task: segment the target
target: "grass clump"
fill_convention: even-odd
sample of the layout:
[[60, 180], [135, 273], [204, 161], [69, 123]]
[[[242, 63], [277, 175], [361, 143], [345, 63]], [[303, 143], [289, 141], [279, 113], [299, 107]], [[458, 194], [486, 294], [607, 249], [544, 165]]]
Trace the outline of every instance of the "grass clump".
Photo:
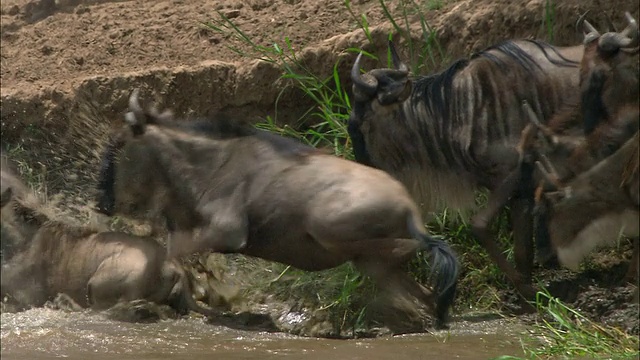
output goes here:
[[[637, 336], [630, 335], [616, 328], [595, 323], [576, 310], [571, 308], [558, 299], [553, 297], [546, 291], [537, 293], [536, 302], [539, 318], [532, 330], [528, 341], [522, 343], [528, 359], [574, 359], [581, 358], [604, 359], [637, 359], [640, 354], [638, 349], [639, 343]], [[522, 359], [510, 356], [495, 359]]]
[[[307, 67], [296, 52], [292, 43], [288, 37], [284, 38], [283, 45], [273, 41], [272, 46], [263, 46], [255, 43], [225, 15], [218, 11], [219, 20], [201, 24], [206, 28], [230, 37], [238, 45], [227, 45], [230, 49], [245, 57], [264, 61], [277, 65], [283, 72], [281, 78], [286, 84], [275, 102], [276, 112], [274, 117], [268, 117], [262, 122], [256, 124], [257, 127], [284, 135], [297, 138], [315, 147], [326, 147], [332, 149], [335, 154], [348, 158], [352, 158], [346, 126], [351, 106], [346, 89], [342, 88], [338, 71], [339, 62], [334, 65], [332, 74], [325, 78], [320, 77]], [[277, 124], [277, 111], [280, 97], [290, 86], [302, 91], [313, 104], [301, 117], [298, 121], [299, 126], [293, 127], [287, 125], [281, 126]], [[306, 123], [313, 123], [304, 130], [297, 129]], [[356, 52], [360, 50], [351, 48], [345, 51]]]

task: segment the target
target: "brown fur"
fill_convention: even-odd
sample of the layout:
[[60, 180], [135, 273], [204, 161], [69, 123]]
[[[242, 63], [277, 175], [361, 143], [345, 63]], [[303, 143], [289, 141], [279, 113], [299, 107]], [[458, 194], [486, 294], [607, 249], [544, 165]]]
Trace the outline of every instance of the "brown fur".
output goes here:
[[599, 245], [609, 243], [617, 239], [618, 231], [623, 230], [626, 235], [638, 237], [638, 221], [640, 214], [640, 202], [637, 194], [640, 187], [637, 164], [638, 160], [639, 138], [637, 132], [634, 137], [626, 142], [618, 151], [568, 182], [556, 193], [547, 193], [546, 197], [548, 202], [550, 217], [549, 225], [552, 242], [559, 252], [561, 263], [575, 270], [579, 262], [589, 251]]
[[[592, 249], [615, 239], [622, 229], [628, 236], [638, 236], [638, 219], [640, 200], [638, 196], [638, 134], [640, 119], [640, 106], [638, 96], [638, 48], [605, 52], [598, 48], [598, 40], [586, 44], [584, 57], [581, 66], [581, 87], [583, 94], [580, 102], [570, 111], [560, 113], [545, 126], [529, 125], [522, 134], [523, 159], [530, 162], [538, 160], [544, 155], [555, 169], [545, 169], [553, 175], [539, 180], [542, 185], [553, 190], [537, 196], [538, 208], [550, 215], [549, 226], [551, 240], [563, 265], [576, 269], [581, 259]], [[631, 264], [630, 273], [637, 272], [637, 264]], [[633, 262], [637, 262], [637, 246], [635, 246]]]
[[[239, 253], [279, 262], [310, 271], [328, 269], [352, 260], [358, 268], [373, 277], [383, 288], [406, 292], [417, 298], [442, 320], [451, 304], [458, 270], [454, 254], [444, 242], [431, 238], [422, 224], [420, 213], [403, 186], [384, 172], [317, 151], [296, 141], [250, 129], [236, 134], [212, 120], [210, 125], [198, 122], [182, 126], [160, 124], [148, 113], [137, 112], [140, 122], [132, 123], [121, 136], [125, 141], [113, 164], [104, 164], [115, 172], [113, 185], [102, 182], [102, 196], [98, 201], [108, 215], [121, 214], [136, 217], [161, 216], [166, 218], [170, 232], [169, 251], [174, 257], [205, 250], [227, 253]], [[436, 295], [411, 279], [401, 268], [421, 249], [431, 250], [439, 278], [435, 281]], [[112, 209], [103, 196], [112, 189], [115, 195]]]
[[[192, 310], [211, 316], [213, 311], [201, 308], [192, 298], [190, 285], [185, 272], [176, 261], [166, 259], [166, 252], [156, 240], [115, 232], [99, 232], [93, 229], [69, 225], [59, 221], [50, 220], [36, 208], [27, 208], [43, 204], [26, 203], [17, 196], [3, 205], [13, 208], [14, 212], [2, 214], [2, 235], [3, 249], [6, 242], [20, 245], [9, 254], [4, 254], [0, 294], [8, 298], [21, 309], [40, 306], [60, 293], [66, 294], [81, 306], [96, 309], [105, 309], [119, 302], [144, 299], [161, 304], [168, 304], [181, 312]], [[4, 170], [2, 175], [10, 175], [16, 182], [18, 177]], [[36, 214], [26, 218], [25, 214]]]
[[[553, 47], [538, 41], [514, 40], [497, 44], [467, 59], [461, 59], [439, 74], [412, 77], [396, 60], [395, 69], [375, 69], [361, 75], [357, 62], [352, 70], [354, 103], [349, 124], [349, 131], [357, 161], [386, 171], [405, 184], [415, 199], [428, 211], [438, 211], [446, 207], [467, 212], [478, 210], [471, 221], [474, 234], [493, 260], [524, 297], [532, 299], [537, 290], [530, 286], [533, 267], [533, 234], [532, 199], [534, 190], [528, 175], [520, 176], [519, 157], [516, 148], [521, 131], [527, 124], [520, 105], [524, 99], [534, 105], [535, 112], [545, 120], [564, 106], [565, 94], [577, 91], [579, 75], [578, 65], [583, 53], [583, 46]], [[490, 228], [493, 221], [506, 204], [510, 206], [512, 218], [515, 266], [508, 261]], [[477, 210], [476, 191], [487, 188], [490, 192], [488, 207]]]

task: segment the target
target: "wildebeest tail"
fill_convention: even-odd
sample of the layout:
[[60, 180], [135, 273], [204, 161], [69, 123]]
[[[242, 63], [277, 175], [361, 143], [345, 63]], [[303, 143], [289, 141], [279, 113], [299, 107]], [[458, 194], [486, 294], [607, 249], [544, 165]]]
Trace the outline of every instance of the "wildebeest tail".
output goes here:
[[423, 250], [428, 250], [431, 254], [430, 282], [434, 285], [434, 289], [437, 293], [436, 312], [436, 316], [440, 324], [445, 324], [449, 307], [453, 305], [456, 291], [457, 280], [459, 272], [459, 265], [455, 253], [446, 242], [431, 235], [426, 232], [423, 227], [416, 223], [417, 218], [413, 214], [409, 216], [408, 223], [409, 230], [414, 238], [423, 241]]

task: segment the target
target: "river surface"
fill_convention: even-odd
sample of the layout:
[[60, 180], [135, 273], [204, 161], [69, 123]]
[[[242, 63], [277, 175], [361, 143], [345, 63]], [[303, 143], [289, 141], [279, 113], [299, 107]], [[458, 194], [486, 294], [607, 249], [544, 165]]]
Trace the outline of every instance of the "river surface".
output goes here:
[[22, 359], [37, 360], [59, 358], [91, 360], [112, 359], [187, 359], [191, 360], [212, 359], [316, 359], [320, 360], [359, 359], [365, 360], [386, 359], [400, 360], [405, 359], [489, 359], [502, 355], [523, 356], [522, 348], [512, 319], [496, 319], [488, 321], [474, 321], [462, 320], [452, 323], [450, 332], [439, 331], [434, 334], [418, 334], [362, 339], [339, 340], [299, 337], [282, 333], [237, 330], [209, 324], [202, 318], [186, 318], [178, 320], [165, 320], [150, 324], [119, 322], [107, 319], [99, 313], [83, 312], [77, 313], [42, 308], [16, 313], [2, 313], [1, 318], [1, 360]]

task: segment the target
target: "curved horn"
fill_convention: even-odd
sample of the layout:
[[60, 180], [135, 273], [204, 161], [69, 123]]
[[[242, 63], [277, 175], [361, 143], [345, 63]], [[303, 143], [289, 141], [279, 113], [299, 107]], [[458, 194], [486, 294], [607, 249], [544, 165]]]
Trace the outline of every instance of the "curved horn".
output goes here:
[[601, 36], [598, 42], [598, 47], [602, 50], [606, 52], [612, 52], [617, 50], [621, 48], [629, 47], [633, 41], [633, 39], [624, 36], [620, 33], [606, 33]]
[[601, 36], [597, 29], [586, 20], [585, 19], [583, 23], [584, 31], [584, 38], [583, 43], [588, 43], [596, 39]]
[[125, 115], [125, 120], [131, 127], [135, 136], [139, 135], [144, 133], [144, 128], [146, 117], [143, 109], [139, 102], [138, 95], [139, 97], [139, 89], [135, 88], [132, 92], [129, 99], [129, 111]]
[[541, 160], [536, 161], [535, 165], [542, 175], [544, 180], [546, 183], [544, 187], [551, 190], [558, 190], [563, 188], [560, 178], [557, 171], [546, 155], [541, 155]]
[[629, 12], [625, 12], [625, 16], [629, 24], [621, 33], [623, 36], [637, 39], [638, 37], [638, 26], [636, 21]]
[[369, 96], [375, 95], [377, 88], [377, 80], [373, 79], [373, 78], [369, 81], [363, 79], [360, 73], [360, 63], [362, 55], [362, 52], [360, 52], [356, 59], [351, 71], [351, 78], [354, 86], [354, 90], [358, 90], [364, 93]]
[[408, 72], [408, 67], [401, 61], [396, 49], [392, 41], [389, 41], [389, 45], [388, 45], [390, 50], [393, 64], [395, 69], [404, 72]]
[[629, 12], [625, 12], [625, 16], [629, 25], [620, 33], [624, 36], [631, 39], [630, 44], [626, 46], [634, 47], [638, 46], [638, 42], [640, 34], [639, 33], [638, 25], [636, 21]]
[[143, 113], [143, 111], [142, 107], [139, 102], [139, 89], [137, 88], [132, 91], [132, 92], [129, 99], [129, 110], [135, 114], [139, 113]]
[[625, 12], [625, 16], [629, 24], [621, 33], [605, 33], [600, 39], [598, 45], [603, 51], [615, 51], [621, 48], [637, 46], [638, 40], [638, 26], [636, 21], [629, 12]]
[[580, 27], [584, 27], [585, 25], [584, 23], [586, 16], [589, 12], [589, 10], [588, 9], [585, 13], [580, 16], [576, 22], [576, 31], [580, 32]]
[[133, 126], [138, 125], [138, 121], [134, 113], [132, 112], [126, 112], [124, 116], [125, 120], [129, 125]]

